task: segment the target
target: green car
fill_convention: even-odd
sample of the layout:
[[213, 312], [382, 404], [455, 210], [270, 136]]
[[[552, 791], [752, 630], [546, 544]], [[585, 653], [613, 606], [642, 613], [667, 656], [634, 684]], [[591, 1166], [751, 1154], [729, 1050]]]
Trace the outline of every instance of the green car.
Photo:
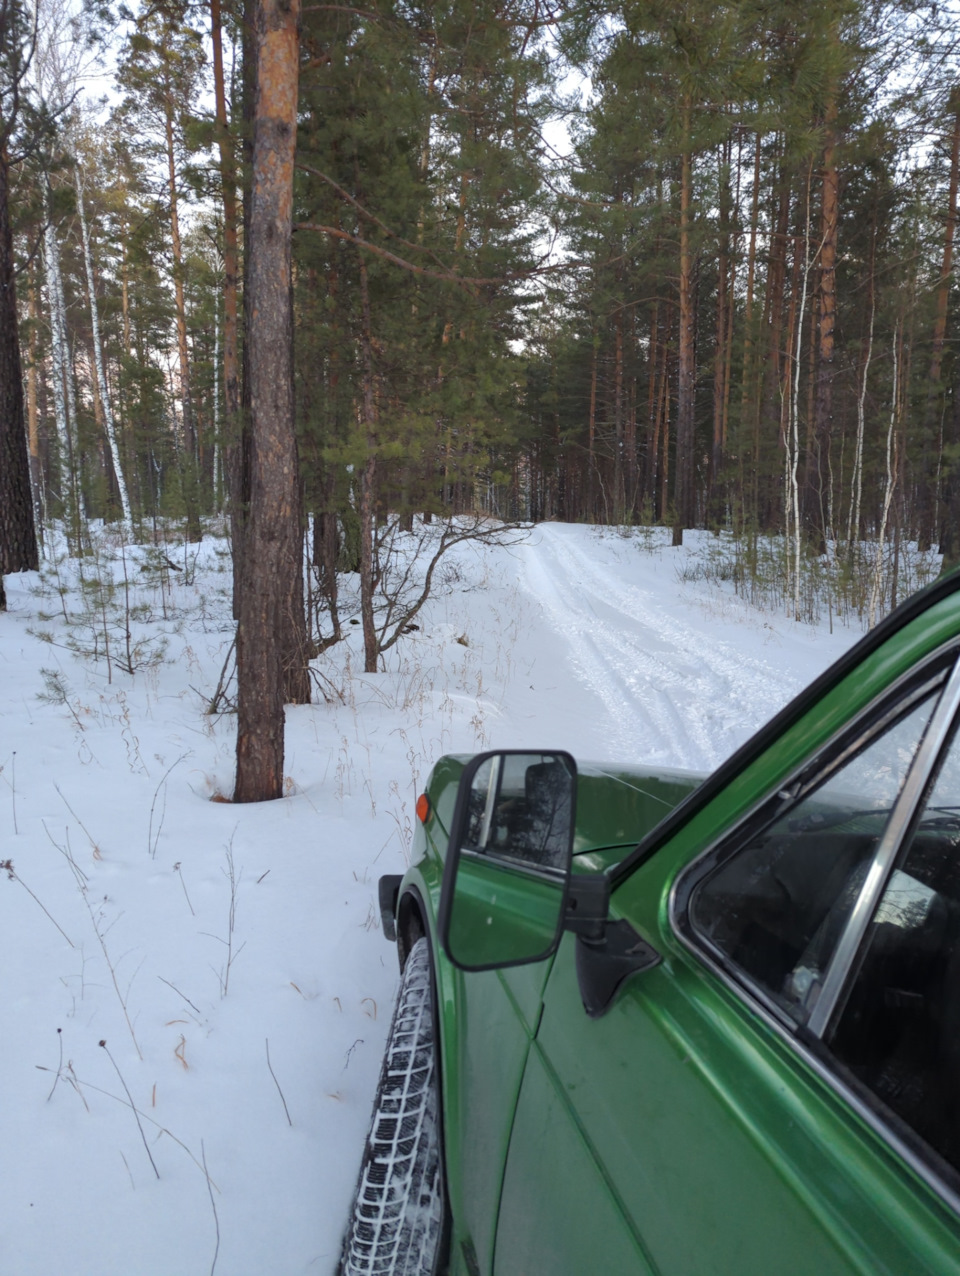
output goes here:
[[577, 764], [562, 751], [504, 752], [441, 759], [418, 806], [416, 861], [404, 877], [381, 879], [383, 928], [397, 942], [403, 975], [340, 1271], [385, 1276], [621, 1276], [823, 1276], [960, 1272], [960, 736], [960, 576], [951, 575], [910, 599], [710, 776]]

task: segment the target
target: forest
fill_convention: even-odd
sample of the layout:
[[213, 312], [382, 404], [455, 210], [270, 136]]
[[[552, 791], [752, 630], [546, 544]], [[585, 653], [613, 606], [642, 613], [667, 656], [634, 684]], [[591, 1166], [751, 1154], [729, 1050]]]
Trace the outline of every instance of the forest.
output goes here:
[[516, 524], [548, 520], [669, 527], [678, 546], [686, 529], [709, 528], [731, 547], [727, 568], [745, 589], [772, 570], [788, 614], [804, 619], [810, 579], [828, 576], [837, 601], [870, 619], [903, 594], [898, 565], [909, 547], [960, 562], [960, 371], [954, 262], [960, 164], [960, 102], [955, 11], [915, 0], [621, 0], [361, 0], [360, 5], [273, 3], [291, 33], [292, 65], [275, 83], [293, 87], [288, 270], [266, 302], [257, 271], [257, 203], [256, 116], [267, 95], [265, 0], [152, 0], [137, 11], [46, 0], [0, 0], [0, 570], [35, 568], [45, 528], [62, 527], [73, 553], [82, 553], [91, 523], [114, 524], [139, 541], [177, 524], [192, 542], [225, 519], [233, 541], [236, 616], [270, 570], [251, 517], [261, 499], [251, 455], [257, 387], [289, 382], [290, 439], [275, 453], [290, 485], [283, 502], [303, 551], [284, 600], [283, 699], [310, 699], [299, 669], [342, 635], [337, 578], [357, 570], [368, 671], [418, 611], [381, 588], [397, 532], [431, 529], [431, 555], [464, 537], [491, 537]]

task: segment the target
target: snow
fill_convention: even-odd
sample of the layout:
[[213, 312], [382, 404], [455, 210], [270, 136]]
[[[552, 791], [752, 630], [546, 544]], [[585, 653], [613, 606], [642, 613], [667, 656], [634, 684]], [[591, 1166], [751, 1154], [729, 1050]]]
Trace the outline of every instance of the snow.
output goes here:
[[[355, 1183], [398, 977], [395, 951], [378, 929], [377, 879], [406, 868], [416, 796], [440, 753], [491, 747], [566, 748], [584, 760], [650, 762], [698, 770], [711, 769], [860, 635], [857, 631], [805, 627], [753, 608], [715, 585], [680, 580], [706, 539], [688, 532], [684, 548], [672, 549], [658, 532], [639, 538], [577, 525], [540, 525], [512, 548], [457, 547], [445, 562], [440, 588], [378, 675], [363, 675], [359, 626], [317, 662], [328, 699], [287, 710], [287, 797], [272, 804], [232, 806], [235, 718], [205, 713], [230, 645], [229, 565], [221, 542], [164, 551], [185, 570], [158, 569], [156, 552], [133, 549], [98, 565], [122, 586], [107, 606], [122, 616], [124, 569], [134, 598], [151, 609], [131, 626], [143, 640], [166, 636], [165, 657], [129, 672], [68, 649], [70, 637], [89, 648], [96, 628], [66, 624], [57, 585], [75, 577], [76, 563], [6, 579], [9, 612], [0, 616], [0, 856], [15, 874], [0, 876], [0, 954], [4, 989], [0, 1038], [0, 1269], [14, 1276], [290, 1275], [333, 1272]], [[63, 594], [67, 612], [81, 607], [73, 587]]]

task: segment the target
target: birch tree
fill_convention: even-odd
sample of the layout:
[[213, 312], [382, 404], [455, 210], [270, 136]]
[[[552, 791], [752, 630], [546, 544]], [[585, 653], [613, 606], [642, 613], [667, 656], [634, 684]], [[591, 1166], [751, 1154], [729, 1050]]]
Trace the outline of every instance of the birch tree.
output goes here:
[[47, 218], [43, 240], [47, 306], [51, 336], [52, 392], [60, 468], [60, 498], [75, 551], [79, 552], [82, 533], [83, 507], [80, 446], [77, 425], [76, 393], [67, 322], [67, 312], [59, 245], [53, 211], [53, 200], [49, 176], [45, 176], [44, 196]]
[[120, 498], [124, 523], [129, 529], [132, 525], [131, 507], [121, 461], [110, 395], [104, 368], [103, 350], [100, 333], [99, 314], [90, 237], [83, 199], [83, 170], [78, 166], [75, 173], [77, 205], [81, 231], [85, 270], [91, 323], [96, 384], [102, 411], [104, 427]]

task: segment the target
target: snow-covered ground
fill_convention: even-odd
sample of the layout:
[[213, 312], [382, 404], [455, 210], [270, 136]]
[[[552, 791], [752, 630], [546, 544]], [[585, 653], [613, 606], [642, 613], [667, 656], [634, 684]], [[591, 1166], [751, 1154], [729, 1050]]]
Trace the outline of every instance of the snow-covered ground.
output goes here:
[[138, 550], [125, 551], [132, 599], [150, 606], [132, 627], [143, 640], [168, 637], [161, 664], [145, 644], [126, 674], [123, 636], [112, 630], [110, 679], [94, 612], [124, 614], [122, 562], [109, 567], [121, 587], [111, 600], [88, 578], [85, 626], [64, 618], [79, 609], [70, 562], [37, 576], [6, 577], [9, 613], [0, 615], [0, 858], [12, 866], [0, 879], [0, 1270], [7, 1276], [291, 1276], [333, 1272], [356, 1175], [397, 980], [396, 952], [380, 933], [376, 904], [377, 877], [406, 867], [415, 797], [440, 753], [503, 746], [561, 747], [584, 759], [650, 761], [699, 770], [712, 768], [860, 635], [851, 629], [830, 634], [759, 612], [709, 585], [681, 583], [680, 573], [701, 540], [671, 550], [657, 534], [639, 540], [581, 526], [541, 525], [511, 548], [457, 547], [440, 574], [444, 584], [377, 675], [363, 675], [359, 628], [317, 662], [328, 700], [287, 711], [285, 800], [256, 806], [231, 806], [235, 719], [206, 713], [231, 642], [228, 563], [219, 542], [170, 552], [180, 573]]

